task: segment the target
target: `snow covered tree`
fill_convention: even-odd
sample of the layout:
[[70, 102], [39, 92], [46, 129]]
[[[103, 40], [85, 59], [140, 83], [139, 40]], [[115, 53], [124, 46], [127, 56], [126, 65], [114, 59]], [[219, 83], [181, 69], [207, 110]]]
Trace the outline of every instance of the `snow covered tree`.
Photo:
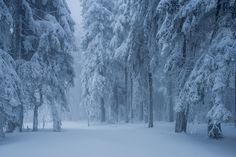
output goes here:
[[147, 101], [145, 103], [148, 107], [148, 117], [149, 127], [153, 127], [153, 86], [154, 80], [153, 82], [153, 77], [155, 66], [154, 66], [156, 61], [155, 60], [153, 48], [155, 47], [150, 47], [149, 38], [151, 34], [155, 33], [150, 30], [149, 24], [153, 23], [149, 21], [151, 17], [149, 17], [149, 7], [151, 3], [151, 1], [139, 1], [137, 2], [133, 2], [132, 7], [131, 7], [134, 14], [132, 19], [132, 23], [130, 35], [128, 40], [129, 48], [128, 47], [129, 53], [129, 62], [131, 66], [131, 70], [135, 78], [140, 78], [139, 82], [141, 86], [145, 86], [147, 87], [143, 94], [148, 93], [147, 97], [148, 97]]
[[33, 118], [33, 131], [37, 131], [38, 129], [38, 108], [43, 105], [43, 92], [42, 90], [43, 82], [42, 78], [43, 74], [43, 70], [42, 70], [40, 65], [39, 62], [33, 60], [31, 61], [25, 61], [27, 62], [22, 61], [21, 63], [18, 63], [17, 73], [22, 81], [23, 87], [24, 92], [26, 96], [25, 97], [26, 101], [25, 107], [26, 105], [26, 109], [33, 109], [34, 113]]
[[[162, 49], [161, 53], [169, 55], [165, 69], [168, 72], [179, 71], [178, 80], [179, 100], [176, 107], [177, 114], [176, 125], [176, 132], [186, 131], [186, 128], [188, 119], [193, 120], [207, 114], [209, 119], [209, 136], [216, 138], [221, 136], [221, 130], [219, 127], [221, 122], [229, 117], [229, 112], [227, 111], [222, 91], [226, 91], [230, 76], [230, 59], [234, 55], [232, 49], [235, 38], [232, 32], [234, 15], [233, 11], [226, 12], [234, 7], [234, 3], [223, 1], [212, 1], [211, 3], [199, 1], [163, 1], [158, 4], [158, 10], [162, 20], [160, 20], [161, 26], [158, 34], [160, 46]], [[214, 86], [218, 86], [220, 84], [219, 88], [213, 88]], [[208, 114], [206, 113], [207, 109], [210, 110]], [[217, 72], [221, 71], [221, 75]], [[201, 113], [202, 115], [196, 114]]]
[[74, 73], [72, 65], [73, 61], [71, 56], [71, 52], [74, 48], [73, 35], [74, 28], [73, 30], [74, 23], [71, 18], [69, 8], [64, 0], [59, 0], [55, 1], [44, 1], [38, 6], [44, 9], [44, 13], [42, 15], [43, 19], [35, 20], [34, 23], [36, 29], [35, 33], [39, 36], [39, 42], [36, 53], [32, 56], [31, 62], [35, 63], [41, 66], [42, 71], [41, 82], [41, 87], [39, 90], [43, 91], [45, 97], [51, 107], [53, 122], [53, 127], [54, 131], [60, 131], [61, 127], [61, 121], [60, 112], [64, 109], [68, 110], [67, 97], [67, 91], [73, 84]]
[[37, 130], [37, 125], [38, 107], [42, 105], [44, 99], [49, 98], [52, 109], [52, 116], [54, 120], [54, 131], [60, 131], [60, 118], [59, 113], [63, 107], [67, 109], [66, 93], [68, 89], [73, 83], [74, 72], [72, 66], [73, 61], [70, 52], [74, 47], [73, 36], [73, 29], [74, 23], [71, 18], [69, 8], [64, 0], [44, 1], [37, 1], [23, 0], [16, 3], [9, 1], [8, 4], [12, 9], [11, 11], [13, 15], [14, 26], [13, 33], [13, 45], [16, 45], [12, 51], [12, 55], [14, 58], [19, 60], [18, 70], [19, 75], [24, 82], [25, 86], [25, 90], [30, 101], [28, 106], [32, 106], [34, 110], [34, 121], [33, 130]]
[[[73, 32], [74, 30], [74, 23], [70, 15], [70, 11], [65, 0], [42, 1], [22, 0], [17, 1], [11, 0], [8, 1], [0, 0], [0, 26], [1, 74], [1, 103], [1, 120], [0, 124], [1, 135], [3, 135], [3, 128], [6, 123], [8, 126], [7, 131], [12, 132], [17, 125], [22, 130], [23, 120], [23, 110], [34, 109], [33, 130], [37, 132], [38, 126], [38, 108], [43, 104], [50, 104], [55, 131], [60, 131], [61, 128], [60, 113], [62, 109], [68, 110], [67, 97], [67, 91], [73, 84], [74, 72], [72, 66], [73, 61], [70, 52], [75, 48]], [[9, 53], [12, 57], [12, 58], [7, 54]]]
[[[7, 52], [10, 53], [11, 51], [12, 38], [11, 38], [13, 31], [13, 20], [11, 12], [8, 5], [8, 2], [2, 1], [0, 1], [0, 5], [1, 9], [0, 14], [0, 37], [1, 35], [0, 44], [0, 49], [4, 50], [1, 50], [2, 60], [2, 64], [6, 64], [7, 65], [2, 65], [2, 72], [4, 71], [3, 79], [10, 79], [5, 81], [7, 81], [7, 82], [4, 86], [8, 84], [9, 85], [9, 89], [18, 93], [17, 97], [16, 97], [17, 102], [14, 102], [17, 107], [13, 107], [15, 108], [7, 111], [9, 115], [9, 112], [14, 112], [9, 117], [15, 116], [15, 120], [14, 118], [5, 118], [6, 121], [4, 122], [5, 124], [7, 120], [8, 126], [7, 131], [13, 131], [13, 129], [17, 126], [18, 126], [20, 131], [22, 130], [23, 120], [23, 103], [21, 100], [23, 95], [21, 92], [21, 88], [20, 81], [18, 77], [15, 73], [15, 69], [16, 67], [14, 62], [10, 56], [8, 56]], [[10, 96], [5, 99], [5, 100], [9, 100], [16, 95], [7, 95]], [[8, 110], [10, 107], [11, 109], [10, 105], [15, 105], [11, 103], [9, 104], [4, 104], [9, 106]], [[6, 89], [4, 87], [3, 90], [3, 96]], [[9, 67], [9, 73], [5, 70]], [[0, 82], [3, 83], [5, 82]]]
[[96, 119], [100, 118], [103, 123], [106, 119], [108, 111], [105, 110], [106, 98], [110, 98], [110, 88], [109, 90], [110, 84], [107, 75], [108, 60], [111, 54], [109, 46], [109, 42], [112, 37], [112, 29], [110, 24], [112, 19], [113, 2], [108, 0], [90, 0], [88, 1], [82, 1], [84, 21], [84, 27], [86, 28], [86, 32], [82, 44], [82, 49], [83, 53], [82, 57], [84, 61], [83, 66], [82, 78], [83, 84], [83, 103], [87, 106], [89, 119], [91, 118]]
[[22, 102], [23, 94], [21, 81], [18, 76], [15, 70], [15, 63], [11, 56], [6, 52], [1, 49], [0, 50], [0, 81], [1, 89], [0, 87], [1, 92], [0, 97], [0, 118], [1, 116], [0, 123], [0, 137], [4, 137], [3, 127], [7, 124], [5, 123], [10, 121], [17, 125], [21, 130], [21, 118], [19, 113], [22, 106]]
[[[126, 115], [125, 119], [127, 123], [132, 117], [133, 119], [132, 108], [133, 87], [131, 90], [131, 82], [129, 78], [130, 77], [128, 63], [128, 57], [129, 53], [127, 45], [127, 41], [129, 34], [130, 30], [131, 14], [131, 4], [130, 6], [131, 1], [120, 0], [115, 3], [115, 6], [112, 26], [113, 30], [113, 36], [110, 43], [111, 48], [113, 53], [111, 55], [111, 60], [110, 62], [111, 66], [110, 68], [112, 72], [110, 77], [114, 80], [112, 84], [114, 90], [112, 92], [115, 97], [114, 105], [115, 107], [113, 112], [116, 120], [119, 116], [121, 119], [125, 117], [120, 117], [122, 114]], [[116, 90], [118, 86], [119, 90]], [[119, 92], [119, 91], [123, 91], [124, 92]], [[113, 72], [116, 71], [116, 73]]]

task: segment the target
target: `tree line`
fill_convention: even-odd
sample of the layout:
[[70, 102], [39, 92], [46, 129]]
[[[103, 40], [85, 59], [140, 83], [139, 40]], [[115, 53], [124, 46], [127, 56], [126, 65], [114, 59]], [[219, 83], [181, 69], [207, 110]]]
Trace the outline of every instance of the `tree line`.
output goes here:
[[214, 138], [218, 138], [222, 137], [221, 122], [232, 122], [236, 123], [235, 86], [236, 22], [236, 1], [212, 0], [206, 1], [184, 0], [119, 0], [115, 1], [105, 0], [82, 0], [82, 15], [84, 19], [84, 24], [85, 34], [81, 45], [81, 49], [83, 65], [82, 80], [83, 84], [83, 92], [82, 100], [87, 109], [88, 120], [113, 123], [143, 121], [147, 123], [149, 127], [153, 127], [153, 120], [175, 121], [175, 132], [186, 132], [188, 122], [204, 123], [208, 123], [208, 136]]

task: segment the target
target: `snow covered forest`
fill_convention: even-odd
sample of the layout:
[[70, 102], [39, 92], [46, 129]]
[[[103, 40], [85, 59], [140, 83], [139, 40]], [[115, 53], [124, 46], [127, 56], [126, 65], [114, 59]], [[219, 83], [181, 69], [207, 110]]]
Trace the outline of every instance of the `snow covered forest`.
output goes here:
[[[236, 142], [236, 0], [67, 0], [0, 0], [0, 156], [12, 157], [21, 156], [31, 156], [36, 154], [20, 154], [21, 150], [26, 150], [31, 149], [31, 145], [13, 145], [16, 150], [9, 154], [10, 144], [5, 145], [9, 139], [17, 138], [26, 139], [32, 144], [32, 150], [37, 151], [35, 141], [44, 141], [41, 139], [51, 139], [50, 144], [66, 143], [66, 145], [55, 146], [55, 152], [51, 150], [42, 150], [38, 157], [45, 156], [65, 156], [69, 155], [60, 149], [67, 146], [70, 157], [81, 155], [84, 157], [117, 156], [133, 157], [180, 156], [196, 157], [196, 153], [201, 152], [200, 156], [208, 157], [230, 157], [236, 154], [234, 149]], [[103, 154], [88, 154], [86, 150], [102, 148], [96, 148], [96, 145], [105, 144], [111, 150]], [[74, 146], [82, 138], [85, 142], [88, 135], [90, 142], [78, 143], [78, 147], [84, 148], [81, 154]], [[189, 152], [175, 144], [174, 140], [189, 148]], [[121, 145], [127, 143], [127, 154], [123, 154]], [[57, 132], [62, 135], [43, 132], [48, 129]], [[204, 143], [204, 149], [200, 148], [201, 143], [196, 143], [198, 138]], [[169, 145], [176, 148], [168, 154]], [[167, 140], [166, 146], [162, 146], [161, 142]], [[14, 139], [11, 143], [16, 144], [18, 139]], [[130, 144], [129, 138], [135, 142]], [[99, 142], [93, 139], [105, 140]], [[156, 147], [161, 150], [155, 152]], [[208, 148], [215, 153], [208, 152]], [[104, 142], [111, 140], [109, 144]], [[147, 147], [148, 143], [153, 146]], [[42, 142], [38, 147], [43, 146]], [[77, 142], [72, 139], [77, 138]]]
[[187, 122], [208, 123], [208, 133], [210, 137], [217, 138], [222, 136], [221, 125], [222, 122], [235, 122], [235, 77], [236, 33], [236, 1], [220, 0], [197, 1], [193, 0], [142, 0], [138, 1], [126, 0], [121, 0], [114, 2], [107, 0], [82, 0], [85, 34], [82, 44], [83, 69], [82, 76], [83, 94], [82, 98], [83, 102], [86, 106], [88, 114], [90, 120], [99, 120], [103, 122], [117, 123], [121, 121], [130, 122], [143, 121], [148, 123], [148, 127], [153, 127], [153, 120], [176, 121], [175, 131], [178, 132], [186, 131]]

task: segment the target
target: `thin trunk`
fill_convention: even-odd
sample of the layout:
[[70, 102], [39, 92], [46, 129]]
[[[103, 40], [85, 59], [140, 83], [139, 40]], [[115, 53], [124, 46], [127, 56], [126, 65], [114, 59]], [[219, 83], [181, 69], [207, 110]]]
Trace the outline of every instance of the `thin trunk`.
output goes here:
[[169, 85], [168, 89], [169, 91], [169, 95], [168, 93], [169, 99], [169, 110], [168, 108], [169, 116], [169, 122], [173, 122], [174, 120], [174, 116], [173, 105], [173, 101], [172, 86], [172, 82], [170, 79], [168, 83]]
[[15, 43], [16, 59], [22, 59], [22, 11], [23, 13], [22, 8], [22, 0], [18, 0], [17, 2], [17, 6], [16, 21], [15, 42]]
[[45, 116], [43, 116], [43, 121], [42, 119], [43, 125], [43, 130], [45, 127], [46, 123]]
[[101, 105], [100, 107], [101, 109], [101, 122], [105, 122], [106, 121], [106, 117], [105, 108], [104, 99], [102, 98], [100, 99], [101, 103], [100, 101]]
[[118, 94], [118, 90], [117, 85], [115, 85], [114, 90], [114, 106], [115, 104], [114, 109], [114, 114], [116, 123], [118, 123], [119, 119], [119, 105]]
[[37, 88], [39, 88], [39, 92], [40, 98], [39, 103], [35, 105], [34, 110], [33, 125], [33, 131], [38, 131], [38, 111], [39, 107], [43, 105], [43, 99], [42, 86], [41, 85]]
[[53, 131], [58, 132], [62, 131], [61, 130], [61, 121], [58, 109], [57, 108], [53, 102], [50, 103], [52, 103], [51, 106], [52, 115], [53, 123]]
[[38, 131], [38, 107], [39, 106], [35, 105], [34, 110], [33, 124], [33, 131]]
[[[4, 138], [5, 136], [3, 129], [3, 125], [1, 124], [0, 125], [0, 138]], [[0, 122], [0, 124], [1, 123], [3, 122]]]
[[90, 116], [89, 111], [87, 115], [88, 116], [87, 123], [89, 128], [90, 124]]
[[[147, 104], [143, 104], [143, 108], [144, 118], [144, 122], [147, 123], [148, 123], [149, 119], [148, 121], [149, 114], [148, 116], [148, 105]], [[146, 103], [147, 103], [147, 102], [146, 101]]]
[[128, 70], [126, 66], [125, 69], [125, 97], [126, 109], [125, 113], [126, 111], [125, 115], [126, 113], [126, 120], [125, 118], [126, 123], [129, 123], [129, 107], [128, 103], [129, 105], [128, 98]]
[[134, 118], [133, 107], [133, 79], [131, 75], [130, 78], [130, 92], [131, 90], [130, 97], [130, 108], [129, 106], [130, 116], [131, 121], [132, 123]]
[[149, 100], [150, 98], [149, 103], [149, 122], [148, 127], [151, 128], [153, 127], [153, 85], [152, 74], [150, 71], [148, 75], [149, 75]]
[[24, 113], [24, 108], [22, 104], [20, 107], [20, 114], [19, 127], [19, 131], [22, 132], [23, 131], [23, 127]]
[[140, 119], [139, 117], [140, 121], [142, 121], [144, 120], [144, 107], [143, 102], [140, 107]]
[[0, 138], [4, 138], [5, 136], [3, 128], [4, 126], [4, 117], [1, 113], [0, 111]]
[[236, 127], [236, 75], [235, 77], [235, 90], [234, 88], [235, 95], [235, 99], [234, 112], [234, 123]]
[[[18, 0], [17, 3], [16, 13], [15, 20], [16, 21], [15, 26], [15, 37], [13, 41], [15, 42], [14, 44], [14, 48], [16, 49], [12, 49], [15, 51], [14, 54], [15, 59], [22, 59], [22, 49], [23, 35], [22, 37], [23, 31], [23, 24], [22, 20], [23, 16], [23, 10], [22, 6], [23, 0]], [[20, 108], [19, 117], [19, 121], [17, 125], [18, 128], [19, 126], [19, 131], [22, 132], [23, 126], [23, 121], [24, 115], [23, 110], [24, 112], [23, 104], [21, 104]], [[13, 131], [15, 129], [16, 125], [14, 124], [10, 124], [13, 122], [9, 122], [10, 127], [9, 130], [9, 131]]]

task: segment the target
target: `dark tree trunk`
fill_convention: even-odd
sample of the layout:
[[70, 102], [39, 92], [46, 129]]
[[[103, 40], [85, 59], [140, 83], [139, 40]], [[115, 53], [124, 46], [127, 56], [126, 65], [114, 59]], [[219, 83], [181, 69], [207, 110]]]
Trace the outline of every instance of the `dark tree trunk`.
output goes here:
[[176, 133], [185, 132], [187, 131], [187, 124], [188, 118], [189, 106], [188, 104], [186, 110], [179, 112], [177, 112], [176, 116], [176, 120], [175, 131]]
[[129, 107], [130, 115], [131, 122], [133, 122], [134, 117], [133, 108], [133, 79], [131, 75], [130, 77], [130, 103]]
[[0, 111], [0, 138], [4, 138], [5, 136], [3, 128], [4, 126], [4, 117], [1, 113]]
[[177, 112], [176, 116], [176, 120], [175, 131], [176, 133], [185, 132], [187, 131], [187, 123], [188, 119], [189, 105], [188, 105], [186, 110], [179, 112]]
[[38, 131], [38, 111], [39, 107], [43, 105], [43, 99], [42, 86], [41, 85], [37, 88], [39, 88], [39, 92], [40, 98], [39, 103], [36, 104], [34, 108], [34, 112], [33, 123], [33, 131]]
[[[23, 31], [23, 8], [22, 6], [23, 0], [18, 0], [16, 3], [16, 12], [14, 16], [15, 21], [14, 26], [15, 31], [14, 32], [14, 36], [12, 42], [13, 40], [12, 46], [13, 44], [13, 52], [12, 52], [14, 60], [15, 59], [22, 59], [22, 53]], [[23, 127], [23, 121], [24, 115], [23, 110], [24, 112], [23, 104], [21, 104], [20, 109], [21, 110], [18, 110], [19, 115], [17, 123], [9, 122], [8, 121], [7, 131], [9, 132], [13, 132], [16, 127], [18, 127], [20, 132], [22, 131]]]
[[140, 116], [139, 120], [142, 121], [144, 120], [144, 108], [143, 104], [141, 104], [140, 109]]
[[168, 116], [169, 120], [168, 118], [169, 122], [173, 122], [174, 120], [174, 116], [173, 105], [173, 101], [172, 86], [172, 82], [170, 79], [168, 83], [169, 84], [168, 87], [169, 93], [168, 91], [169, 100], [168, 104], [169, 103], [168, 107], [169, 106], [168, 112], [169, 114], [169, 118]]
[[125, 101], [126, 105], [125, 108], [126, 106], [125, 111], [126, 109], [125, 114], [125, 119], [126, 123], [129, 123], [129, 109], [128, 94], [128, 70], [126, 66], [125, 69]]
[[11, 122], [13, 121], [8, 121], [7, 123], [7, 127], [6, 132], [8, 133], [12, 133], [15, 129], [16, 127], [15, 123]]
[[114, 89], [114, 115], [116, 123], [118, 123], [119, 119], [119, 106], [118, 93], [118, 89], [117, 85], [115, 85], [113, 91]]
[[19, 130], [21, 133], [23, 129], [23, 125], [24, 113], [24, 108], [22, 104], [20, 107], [20, 113], [19, 126]]
[[149, 118], [148, 112], [148, 108], [149, 104], [145, 104], [143, 105], [144, 111], [143, 109], [144, 117], [144, 122], [147, 124], [149, 120], [148, 116]]
[[22, 59], [22, 16], [23, 12], [22, 5], [22, 0], [18, 0], [17, 3], [16, 19], [15, 30], [16, 28], [15, 35], [15, 44], [14, 42], [15, 48], [15, 52], [13, 53], [16, 53], [15, 58], [18, 59]]
[[177, 112], [176, 116], [176, 120], [175, 131], [176, 133], [185, 132], [186, 132], [187, 124], [186, 116], [184, 111], [180, 111], [182, 112]]
[[150, 71], [148, 75], [149, 79], [149, 122], [148, 127], [151, 128], [153, 127], [153, 85], [152, 74]]
[[106, 121], [106, 117], [105, 108], [104, 100], [102, 97], [100, 101], [102, 102], [100, 102], [101, 104], [100, 109], [101, 107], [101, 122], [105, 122]]
[[221, 123], [215, 123], [211, 120], [209, 120], [208, 123], [208, 135], [210, 138], [219, 139], [217, 138], [221, 138], [224, 136], [222, 134]]
[[235, 77], [235, 90], [234, 88], [235, 96], [235, 101], [234, 104], [235, 102], [234, 107], [234, 123], [236, 127], [236, 75]]
[[33, 131], [38, 131], [38, 107], [39, 106], [35, 105], [34, 110], [33, 124]]

